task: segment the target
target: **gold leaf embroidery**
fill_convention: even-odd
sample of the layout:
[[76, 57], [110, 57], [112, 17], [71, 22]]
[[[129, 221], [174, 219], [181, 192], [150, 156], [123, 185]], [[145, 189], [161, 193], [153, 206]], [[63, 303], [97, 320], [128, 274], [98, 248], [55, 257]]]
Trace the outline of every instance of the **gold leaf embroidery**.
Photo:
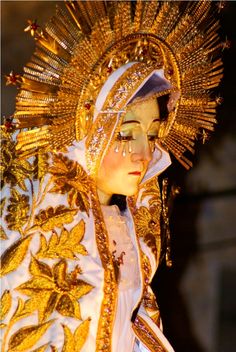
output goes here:
[[3, 323], [0, 323], [0, 329], [4, 329], [7, 325]]
[[137, 209], [134, 215], [138, 236], [143, 238], [145, 243], [151, 248], [155, 256], [159, 255], [160, 249], [160, 226], [159, 217], [157, 211], [155, 211], [155, 207], [152, 208], [151, 207], [149, 211], [147, 207], [142, 206], [138, 209]]
[[0, 302], [0, 320], [3, 320], [9, 311], [11, 307], [11, 305], [12, 299], [11, 294], [9, 290], [5, 290], [3, 294], [2, 295]]
[[22, 317], [20, 316], [24, 306], [24, 303], [22, 299], [18, 297], [18, 303], [15, 311], [11, 319], [11, 322], [15, 322]]
[[31, 236], [28, 236], [23, 239], [21, 239], [12, 244], [3, 254], [1, 258], [1, 263], [0, 276], [2, 276], [7, 274], [12, 271], [16, 270], [17, 267], [21, 264], [24, 259], [28, 249], [31, 240]]
[[149, 206], [151, 207], [157, 204], [161, 207], [161, 200], [160, 191], [157, 179], [155, 178], [146, 183], [145, 185], [145, 189], [142, 193], [141, 200], [142, 202], [145, 197], [149, 197]]
[[28, 300], [24, 302], [21, 298], [18, 298], [18, 304], [16, 309], [11, 319], [11, 323], [15, 323], [19, 320], [31, 314], [36, 308], [37, 307], [32, 307], [30, 300]]
[[85, 224], [82, 219], [78, 224], [73, 227], [70, 232], [63, 228], [59, 237], [55, 231], [54, 231], [48, 243], [47, 242], [44, 235], [41, 234], [41, 238], [40, 239], [41, 245], [39, 250], [36, 254], [38, 258], [56, 258], [61, 257], [59, 258], [75, 259], [76, 257], [75, 253], [83, 255], [87, 255], [87, 252], [84, 246], [80, 243], [83, 238], [85, 230]]
[[31, 297], [28, 301], [27, 305], [33, 310], [37, 309], [39, 313], [39, 321], [42, 322], [49, 317], [52, 312], [56, 310], [63, 315], [81, 319], [78, 299], [84, 295], [90, 292], [93, 286], [81, 280], [77, 279], [77, 275], [80, 271], [77, 266], [71, 273], [67, 273], [67, 264], [65, 260], [61, 260], [52, 267], [52, 269], [46, 264], [38, 261], [36, 258], [32, 257], [30, 268], [30, 272], [33, 277], [29, 280], [18, 287], [17, 290]]
[[68, 316], [70, 317], [72, 316], [80, 320], [81, 320], [81, 316], [79, 303], [77, 301], [73, 300], [67, 295], [63, 295], [61, 296], [56, 308], [59, 313], [64, 316]]
[[[1, 224], [0, 226], [0, 239], [4, 240], [8, 239], [8, 238], [3, 227], [2, 226]], [[3, 198], [1, 199], [0, 208], [0, 215], [2, 218], [4, 207], [5, 207], [6, 199], [7, 198]]]
[[87, 338], [89, 330], [90, 323], [91, 319], [88, 319], [84, 321], [78, 326], [73, 334], [67, 326], [63, 325], [64, 332], [65, 336], [65, 341], [62, 352], [80, 352]]
[[54, 192], [58, 193], [67, 194], [68, 199], [68, 203], [72, 208], [77, 207], [82, 211], [86, 211], [87, 215], [90, 207], [88, 196], [89, 192], [89, 183], [88, 176], [81, 166], [77, 162], [70, 160], [66, 157], [61, 154], [53, 155], [53, 166], [49, 168], [49, 172], [53, 175], [52, 177], [54, 185], [50, 192]]
[[1, 199], [0, 208], [0, 214], [2, 218], [3, 211], [5, 206], [6, 200], [6, 198], [5, 197]]
[[59, 227], [59, 228], [63, 226], [63, 224], [67, 224], [73, 221], [73, 216], [76, 214], [77, 210], [68, 208], [63, 205], [58, 206], [54, 208], [49, 206], [46, 210], [41, 210], [37, 216], [35, 218], [35, 228], [40, 227], [42, 230], [47, 231], [53, 230], [55, 227]]
[[0, 239], [4, 240], [8, 239], [8, 238], [2, 226], [0, 224]]
[[15, 151], [15, 142], [11, 138], [11, 134], [6, 132], [4, 129], [1, 129], [3, 139], [1, 145], [1, 157], [0, 176], [2, 181], [0, 186], [4, 186], [4, 184], [10, 184], [12, 188], [13, 186], [17, 185], [25, 191], [26, 191], [26, 187], [24, 181], [25, 179], [29, 178], [32, 174], [33, 168], [31, 164], [26, 160], [18, 158]]
[[49, 167], [48, 160], [48, 153], [43, 153], [45, 154], [37, 154], [35, 157], [33, 165], [34, 167], [34, 179], [38, 179], [41, 180], [45, 175], [48, 171], [48, 165]]
[[4, 217], [6, 221], [10, 230], [14, 230], [18, 231], [22, 234], [22, 228], [26, 223], [28, 219], [28, 213], [30, 208], [29, 205], [29, 197], [23, 194], [20, 194], [17, 190], [13, 188], [11, 191], [11, 196], [9, 199], [10, 203], [7, 207], [8, 214]]
[[19, 352], [24, 351], [30, 348], [36, 344], [36, 343], [51, 325], [52, 324], [54, 320], [52, 320], [39, 325], [33, 325], [24, 327], [15, 332], [11, 337], [9, 341], [9, 347], [8, 352], [14, 352], [18, 351]]

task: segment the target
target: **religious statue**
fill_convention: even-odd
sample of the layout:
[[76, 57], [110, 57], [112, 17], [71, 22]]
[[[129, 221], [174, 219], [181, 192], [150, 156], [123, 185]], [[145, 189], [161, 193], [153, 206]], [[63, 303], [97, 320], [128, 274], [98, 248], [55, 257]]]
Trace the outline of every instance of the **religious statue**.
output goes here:
[[210, 1], [187, 2], [183, 1], [67, 1], [57, 8], [55, 15], [43, 30], [34, 22], [29, 22], [29, 29], [36, 40], [36, 49], [22, 77], [8, 76], [9, 80], [17, 79], [20, 83], [14, 119], [10, 125], [2, 128], [3, 211], [2, 244], [2, 325], [3, 331], [2, 351], [125, 352], [170, 352], [174, 350], [163, 334], [160, 313], [150, 285], [161, 258], [165, 257], [170, 265], [169, 249], [168, 213], [164, 183], [159, 187], [159, 176], [171, 163], [171, 156], [175, 157], [185, 168], [191, 168], [191, 161], [186, 153], [193, 152], [195, 140], [214, 128], [217, 101], [209, 91], [218, 86], [222, 75], [222, 60], [218, 57], [219, 41], [217, 32], [218, 22], [211, 16], [212, 6]]

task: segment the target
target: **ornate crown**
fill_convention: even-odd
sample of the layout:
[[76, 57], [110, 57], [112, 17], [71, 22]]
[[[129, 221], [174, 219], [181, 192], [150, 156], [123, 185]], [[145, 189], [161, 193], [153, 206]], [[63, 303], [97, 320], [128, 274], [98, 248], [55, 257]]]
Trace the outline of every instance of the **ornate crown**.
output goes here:
[[218, 50], [221, 46], [217, 32], [220, 24], [215, 20], [211, 1], [188, 2], [160, 1], [67, 1], [64, 8], [57, 8], [56, 14], [46, 26], [44, 30], [34, 30], [36, 49], [30, 61], [24, 69], [20, 91], [17, 97], [16, 111], [14, 117], [21, 131], [18, 136], [18, 149], [29, 155], [34, 153], [53, 149], [57, 150], [69, 145], [75, 140], [80, 140], [89, 134], [93, 122], [94, 106], [99, 91], [112, 72], [128, 62], [143, 63], [154, 70], [163, 68], [165, 77], [169, 80], [173, 89], [179, 91], [180, 95], [174, 111], [170, 113], [167, 121], [162, 123], [160, 134], [160, 143], [174, 155], [188, 169], [192, 163], [183, 155], [188, 150], [193, 152], [194, 140], [206, 130], [213, 130], [217, 100], [211, 97], [210, 89], [217, 87], [222, 77], [222, 60], [217, 56]]

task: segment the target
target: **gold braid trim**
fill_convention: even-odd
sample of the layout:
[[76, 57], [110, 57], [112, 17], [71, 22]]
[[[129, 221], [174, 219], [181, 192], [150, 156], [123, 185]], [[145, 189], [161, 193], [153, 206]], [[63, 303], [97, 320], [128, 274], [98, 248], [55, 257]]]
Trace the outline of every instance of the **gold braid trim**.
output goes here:
[[91, 205], [93, 212], [95, 224], [95, 231], [97, 246], [104, 270], [104, 290], [103, 288], [104, 296], [102, 302], [99, 321], [98, 324], [96, 342], [96, 352], [111, 352], [112, 344], [112, 329], [114, 322], [117, 300], [117, 282], [115, 270], [113, 263], [112, 256], [109, 251], [108, 234], [104, 222], [103, 217], [97, 195], [96, 188], [95, 185], [92, 190], [91, 199], [92, 204]]
[[133, 329], [135, 333], [140, 340], [150, 351], [151, 352], [168, 352], [158, 338], [154, 332], [146, 322], [139, 316], [137, 316], [133, 324]]

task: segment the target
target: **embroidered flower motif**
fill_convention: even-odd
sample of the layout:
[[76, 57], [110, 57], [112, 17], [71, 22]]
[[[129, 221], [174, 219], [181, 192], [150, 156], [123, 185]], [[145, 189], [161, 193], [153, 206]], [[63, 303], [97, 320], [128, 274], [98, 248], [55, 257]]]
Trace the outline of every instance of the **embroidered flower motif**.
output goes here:
[[88, 254], [86, 249], [81, 243], [84, 236], [85, 230], [85, 224], [83, 220], [82, 220], [77, 224], [69, 231], [63, 228], [60, 235], [54, 230], [48, 242], [43, 234], [40, 235], [40, 248], [36, 255], [38, 259], [39, 258], [54, 258], [77, 259], [76, 254], [86, 255]]
[[37, 309], [39, 314], [39, 321], [42, 322], [46, 320], [55, 309], [64, 316], [74, 317], [81, 320], [80, 307], [78, 300], [83, 296], [91, 291], [93, 286], [77, 278], [78, 273], [81, 273], [81, 269], [77, 266], [71, 273], [67, 273], [67, 263], [65, 260], [61, 260], [51, 268], [46, 264], [37, 260], [36, 258], [32, 257], [29, 269], [33, 277], [28, 281], [24, 283], [17, 288], [18, 291], [31, 297], [27, 302], [27, 308], [32, 310], [32, 312]]
[[139, 237], [143, 238], [144, 242], [150, 247], [155, 256], [157, 256], [157, 255], [160, 250], [160, 225], [158, 213], [156, 207], [151, 207], [150, 210], [147, 208], [143, 206], [139, 207], [134, 214], [135, 221], [137, 228], [137, 232]]
[[49, 172], [52, 174], [52, 178], [54, 185], [50, 192], [53, 192], [65, 194], [67, 193], [68, 197], [68, 202], [71, 207], [78, 207], [82, 211], [86, 211], [88, 214], [89, 208], [89, 202], [88, 198], [89, 188], [88, 176], [81, 166], [76, 162], [69, 159], [61, 154], [53, 156], [53, 166], [49, 168]]
[[15, 147], [15, 143], [11, 139], [11, 135], [2, 128], [1, 130], [2, 134], [1, 153], [0, 171], [1, 183], [2, 188], [5, 184], [9, 184], [13, 186], [17, 185], [26, 192], [26, 188], [24, 180], [32, 175], [33, 169], [32, 165], [26, 160], [17, 158]]
[[19, 231], [22, 235], [23, 233], [23, 227], [27, 221], [28, 219], [28, 215], [30, 207], [29, 204], [29, 197], [23, 194], [20, 194], [17, 190], [13, 188], [11, 191], [11, 196], [9, 199], [10, 204], [7, 207], [8, 214], [4, 217], [6, 221], [9, 229]]

